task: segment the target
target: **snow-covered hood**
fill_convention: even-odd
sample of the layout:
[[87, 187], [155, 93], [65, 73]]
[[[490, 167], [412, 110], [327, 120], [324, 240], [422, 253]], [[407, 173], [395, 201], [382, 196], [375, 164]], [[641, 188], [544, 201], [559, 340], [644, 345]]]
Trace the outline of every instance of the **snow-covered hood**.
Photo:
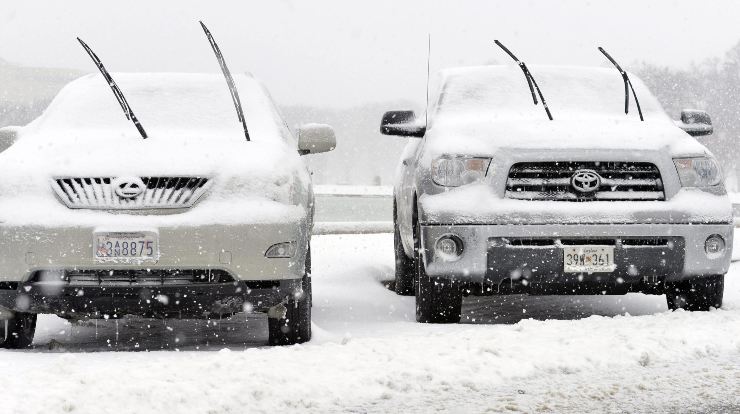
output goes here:
[[292, 185], [302, 185], [308, 180], [302, 163], [296, 151], [290, 151], [286, 144], [242, 141], [209, 143], [204, 138], [188, 139], [186, 135], [180, 144], [176, 145], [170, 140], [158, 140], [156, 135], [146, 140], [131, 138], [130, 142], [122, 145], [120, 140], [116, 140], [116, 145], [106, 145], [106, 133], [102, 132], [95, 140], [85, 136], [78, 139], [65, 138], [57, 141], [22, 135], [20, 141], [0, 155], [0, 197], [6, 197], [22, 193], [43, 192], [49, 190], [51, 179], [69, 177], [110, 177], [129, 176], [152, 177], [207, 177], [214, 181], [216, 193], [221, 196], [236, 195], [261, 195], [275, 200], [288, 201]]
[[599, 152], [608, 153], [615, 151], [649, 151], [662, 152], [673, 157], [703, 155], [709, 152], [706, 148], [668, 120], [654, 120], [642, 122], [638, 120], [591, 119], [579, 121], [572, 120], [552, 121], [546, 120], [498, 121], [488, 120], [477, 115], [468, 117], [457, 116], [451, 119], [440, 118], [431, 127], [428, 133], [428, 144], [427, 151], [433, 156], [448, 154], [456, 154], [490, 156], [501, 150], [552, 150], [577, 152], [582, 155]]
[[[58, 178], [196, 177], [209, 179], [208, 194], [202, 198], [209, 203], [246, 202], [275, 203], [287, 206], [303, 204], [310, 189], [310, 177], [297, 151], [297, 145], [277, 113], [272, 102], [261, 84], [249, 76], [239, 75], [235, 77], [244, 95], [243, 102], [251, 139], [247, 141], [232, 104], [230, 95], [220, 75], [182, 74], [113, 74], [148, 135], [147, 140], [141, 137], [132, 123], [127, 120], [104, 80], [99, 75], [89, 75], [72, 82], [61, 91], [43, 115], [19, 131], [17, 141], [0, 155], [0, 223], [20, 216], [19, 205], [33, 205], [35, 211], [51, 211], [78, 216], [81, 212], [62, 212], [52, 184]], [[264, 209], [258, 206], [250, 216]], [[195, 210], [203, 209], [203, 202]]]

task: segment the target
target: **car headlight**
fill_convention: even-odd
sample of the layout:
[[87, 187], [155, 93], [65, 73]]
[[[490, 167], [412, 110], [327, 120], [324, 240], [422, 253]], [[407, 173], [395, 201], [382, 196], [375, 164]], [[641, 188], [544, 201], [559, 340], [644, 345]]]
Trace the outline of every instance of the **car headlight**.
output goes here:
[[488, 169], [491, 162], [490, 158], [459, 156], [443, 156], [432, 161], [432, 177], [434, 182], [439, 185], [449, 187], [455, 187], [481, 181], [485, 178]]
[[676, 167], [682, 187], [710, 187], [718, 185], [722, 183], [722, 175], [721, 170], [718, 164], [713, 158], [704, 157], [698, 158], [684, 158], [674, 159], [674, 163]]

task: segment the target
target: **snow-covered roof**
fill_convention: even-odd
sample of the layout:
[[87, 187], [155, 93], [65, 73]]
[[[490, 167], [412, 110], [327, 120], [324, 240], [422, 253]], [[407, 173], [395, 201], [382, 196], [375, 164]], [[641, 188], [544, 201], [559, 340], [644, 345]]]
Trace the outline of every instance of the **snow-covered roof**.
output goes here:
[[[476, 114], [485, 113], [488, 118], [515, 119], [547, 119], [542, 104], [535, 106], [525, 77], [521, 69], [514, 65], [492, 65], [449, 69], [441, 72], [442, 87], [437, 108], [439, 114]], [[540, 88], [556, 120], [610, 117], [621, 120], [625, 119], [624, 106], [624, 83], [618, 71], [612, 68], [549, 66], [533, 66], [529, 69]], [[629, 74], [636, 92], [645, 118], [666, 117], [657, 100], [637, 76]], [[639, 120], [634, 100], [630, 95], [630, 117]]]

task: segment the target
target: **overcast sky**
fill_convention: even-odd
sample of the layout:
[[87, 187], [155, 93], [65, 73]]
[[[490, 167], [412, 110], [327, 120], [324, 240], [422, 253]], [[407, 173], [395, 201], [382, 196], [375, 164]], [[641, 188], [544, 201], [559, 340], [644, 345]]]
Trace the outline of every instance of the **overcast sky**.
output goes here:
[[196, 20], [204, 19], [218, 41], [232, 71], [250, 71], [263, 80], [279, 103], [349, 106], [366, 102], [402, 98], [423, 102], [425, 85], [427, 32], [432, 36], [432, 70], [452, 66], [509, 61], [492, 43], [497, 37], [528, 63], [602, 65], [604, 61], [595, 46], [602, 45], [626, 66], [637, 61], [681, 67], [723, 53], [740, 40], [740, 1], [494, 1], [410, 1], [390, 0], [354, 1], [340, 0], [302, 1], [294, 0], [252, 1], [131, 0], [119, 1], [22, 1], [0, 0], [0, 58], [25, 65], [74, 68], [94, 72], [92, 63], [75, 40], [76, 35], [89, 42], [111, 71], [217, 72], [218, 66]]

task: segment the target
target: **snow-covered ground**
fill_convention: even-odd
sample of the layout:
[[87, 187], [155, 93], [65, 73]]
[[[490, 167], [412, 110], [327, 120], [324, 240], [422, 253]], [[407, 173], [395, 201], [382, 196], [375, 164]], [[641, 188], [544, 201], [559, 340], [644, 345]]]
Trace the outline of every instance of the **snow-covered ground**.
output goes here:
[[314, 338], [308, 345], [280, 348], [266, 348], [265, 318], [240, 315], [218, 322], [129, 319], [72, 326], [53, 316], [41, 318], [33, 351], [0, 351], [3, 394], [0, 412], [45, 413], [150, 413], [333, 412], [429, 412], [443, 410], [457, 412], [740, 412], [740, 263], [734, 264], [727, 279], [724, 309], [705, 313], [667, 312], [664, 297], [634, 294], [623, 296], [467, 298], [463, 324], [450, 326], [415, 324], [413, 298], [395, 296], [380, 283], [392, 277], [392, 235], [381, 234], [357, 236], [319, 236], [314, 239]]

